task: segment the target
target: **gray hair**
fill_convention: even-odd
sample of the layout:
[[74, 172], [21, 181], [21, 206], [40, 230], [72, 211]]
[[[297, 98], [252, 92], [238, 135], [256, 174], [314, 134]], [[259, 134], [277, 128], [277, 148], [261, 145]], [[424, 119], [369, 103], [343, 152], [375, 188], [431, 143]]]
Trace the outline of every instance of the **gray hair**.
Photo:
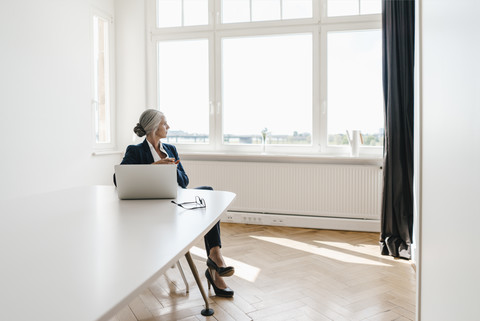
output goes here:
[[164, 114], [158, 110], [154, 109], [146, 109], [141, 115], [137, 124], [133, 130], [137, 136], [141, 137], [147, 135], [151, 132], [157, 129], [161, 121]]

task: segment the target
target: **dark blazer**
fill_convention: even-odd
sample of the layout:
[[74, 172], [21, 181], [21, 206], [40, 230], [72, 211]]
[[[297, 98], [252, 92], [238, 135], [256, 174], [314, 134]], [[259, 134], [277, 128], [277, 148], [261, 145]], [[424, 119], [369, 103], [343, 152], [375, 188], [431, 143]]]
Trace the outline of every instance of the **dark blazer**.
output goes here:
[[[124, 157], [121, 164], [150, 164], [154, 162], [154, 160], [147, 141], [146, 138], [141, 144], [135, 145], [129, 145], [126, 150]], [[187, 187], [189, 183], [189, 179], [183, 168], [181, 162], [177, 164], [177, 179], [178, 185], [183, 188]], [[175, 146], [166, 143], [162, 143], [163, 148], [167, 153], [169, 157], [178, 161], [179, 157]], [[116, 186], [116, 184], [114, 175], [114, 182]]]

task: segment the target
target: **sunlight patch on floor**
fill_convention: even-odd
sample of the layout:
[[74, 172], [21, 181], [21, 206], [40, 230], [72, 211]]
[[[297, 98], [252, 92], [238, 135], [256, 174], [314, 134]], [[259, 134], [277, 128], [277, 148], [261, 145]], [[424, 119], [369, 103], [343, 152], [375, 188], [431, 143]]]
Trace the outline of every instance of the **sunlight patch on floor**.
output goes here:
[[350, 254], [344, 253], [344, 252], [320, 247], [292, 240], [285, 238], [269, 237], [257, 236], [250, 236], [253, 238], [298, 250], [318, 255], [347, 263], [362, 264], [382, 266], [391, 266], [391, 265]]
[[[224, 259], [227, 266], [233, 266], [235, 269], [235, 273], [234, 275], [247, 281], [251, 282], [255, 282], [261, 270], [261, 269], [256, 267], [234, 259], [229, 257], [224, 256]], [[191, 254], [203, 258], [206, 262], [207, 257], [204, 249], [195, 246], [190, 249]]]
[[[345, 250], [357, 252], [362, 254], [371, 256], [375, 258], [386, 260], [394, 258], [388, 256], [382, 256], [380, 253], [380, 249], [379, 245], [365, 244], [360, 244], [354, 245], [342, 242], [317, 241], [315, 240], [314, 242], [325, 245], [330, 247], [334, 247]], [[406, 264], [410, 264], [409, 260], [398, 260], [398, 262]], [[366, 251], [371, 251], [374, 253], [378, 253], [378, 255], [366, 253], [365, 249], [369, 249]]]
[[379, 246], [378, 244], [373, 245], [371, 244], [356, 244], [354, 245], [343, 242], [320, 241], [319, 241], [315, 240], [313, 242], [332, 247], [334, 247], [347, 250], [365, 254], [365, 249], [367, 249], [367, 251], [373, 251], [378, 250], [378, 253], [380, 253]]

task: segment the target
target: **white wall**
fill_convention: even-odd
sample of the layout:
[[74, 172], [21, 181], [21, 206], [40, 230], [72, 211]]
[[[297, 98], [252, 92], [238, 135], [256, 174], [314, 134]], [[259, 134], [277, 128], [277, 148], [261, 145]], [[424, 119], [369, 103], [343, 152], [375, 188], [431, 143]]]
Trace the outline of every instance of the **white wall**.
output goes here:
[[91, 11], [93, 6], [113, 12], [114, 0], [98, 0], [89, 2], [84, 0], [2, 0], [0, 4], [0, 126], [1, 146], [0, 169], [0, 199], [74, 186], [96, 184], [111, 184], [113, 164], [120, 162], [120, 155], [102, 156], [92, 156], [91, 85]]
[[116, 56], [117, 66], [116, 70], [117, 80], [117, 102], [118, 112], [117, 133], [120, 150], [125, 150], [126, 146], [133, 143], [133, 129], [138, 121], [139, 116], [146, 109], [146, 50], [145, 1], [141, 0], [115, 0], [115, 6], [116, 28]]
[[420, 268], [419, 272], [420, 286], [420, 320], [425, 321], [459, 320], [466, 321], [479, 319], [480, 312], [479, 295], [480, 282], [478, 246], [480, 221], [480, 42], [480, 2], [476, 0], [421, 0], [422, 59], [421, 106], [421, 124], [422, 138], [421, 157]]

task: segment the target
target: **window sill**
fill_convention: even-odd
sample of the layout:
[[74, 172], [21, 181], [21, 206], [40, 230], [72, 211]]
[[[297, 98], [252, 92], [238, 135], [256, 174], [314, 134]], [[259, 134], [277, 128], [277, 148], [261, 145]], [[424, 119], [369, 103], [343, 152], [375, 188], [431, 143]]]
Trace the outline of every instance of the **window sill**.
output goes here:
[[244, 153], [240, 154], [228, 153], [207, 153], [181, 152], [181, 160], [204, 161], [228, 161], [233, 162], [237, 161], [242, 162], [261, 162], [284, 163], [298, 163], [321, 164], [334, 164], [357, 165], [366, 165], [383, 166], [383, 159], [384, 158], [372, 155], [366, 155], [357, 157], [353, 157], [346, 155], [303, 155], [281, 154], [253, 154]]
[[96, 151], [92, 152], [92, 156], [102, 156], [111, 155], [122, 154], [125, 152], [121, 151], [115, 150], [112, 150], [108, 151]]

